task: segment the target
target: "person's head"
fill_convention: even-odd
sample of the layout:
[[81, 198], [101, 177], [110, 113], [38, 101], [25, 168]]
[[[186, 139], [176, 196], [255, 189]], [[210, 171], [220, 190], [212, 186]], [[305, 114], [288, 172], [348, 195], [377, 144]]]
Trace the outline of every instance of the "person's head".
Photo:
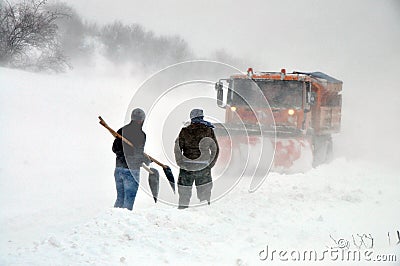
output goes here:
[[198, 118], [203, 119], [204, 117], [203, 110], [201, 109], [192, 109], [190, 113], [190, 119], [193, 120], [194, 118]]
[[132, 111], [131, 116], [131, 120], [139, 124], [143, 124], [143, 123], [145, 119], [145, 113], [142, 109], [138, 108], [136, 108]]

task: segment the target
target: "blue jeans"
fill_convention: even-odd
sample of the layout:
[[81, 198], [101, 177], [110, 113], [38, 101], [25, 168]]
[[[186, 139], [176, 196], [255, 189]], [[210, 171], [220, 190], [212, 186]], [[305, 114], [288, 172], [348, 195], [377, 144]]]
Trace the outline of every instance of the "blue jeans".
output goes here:
[[119, 208], [126, 208], [132, 210], [139, 184], [139, 177], [140, 171], [139, 169], [131, 170], [127, 168], [120, 167], [116, 167], [114, 172], [117, 194], [117, 198], [114, 207]]

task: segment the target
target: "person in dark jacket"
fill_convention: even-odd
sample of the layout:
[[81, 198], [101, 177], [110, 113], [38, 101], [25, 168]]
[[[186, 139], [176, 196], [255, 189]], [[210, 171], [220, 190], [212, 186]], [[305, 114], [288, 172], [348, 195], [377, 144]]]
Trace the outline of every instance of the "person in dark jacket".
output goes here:
[[211, 123], [204, 120], [203, 110], [199, 109], [193, 109], [190, 113], [191, 124], [186, 127], [182, 128], [177, 139], [176, 138], [174, 151], [175, 155], [175, 159], [180, 169], [178, 181], [179, 207], [180, 209], [187, 208], [189, 205], [192, 192], [193, 181], [196, 184], [197, 196], [201, 202], [206, 201], [210, 204], [212, 185], [211, 169], [215, 164], [217, 160], [219, 152], [219, 146], [213, 130], [213, 126]]
[[132, 210], [139, 184], [140, 176], [140, 168], [143, 162], [147, 164], [150, 163], [149, 159], [144, 156], [144, 148], [146, 140], [146, 134], [143, 132], [142, 127], [145, 117], [144, 110], [137, 108], [131, 112], [131, 122], [120, 129], [117, 132], [128, 140], [133, 144], [133, 148], [118, 138], [115, 139], [111, 150], [116, 154], [116, 166], [114, 174], [117, 193], [117, 198], [114, 207]]

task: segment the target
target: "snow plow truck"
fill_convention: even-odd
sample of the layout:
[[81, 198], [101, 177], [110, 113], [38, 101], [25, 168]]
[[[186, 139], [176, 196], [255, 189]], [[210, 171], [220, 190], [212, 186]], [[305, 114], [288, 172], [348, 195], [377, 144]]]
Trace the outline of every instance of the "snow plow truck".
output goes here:
[[[273, 172], [304, 172], [311, 168], [330, 161], [332, 157], [332, 134], [339, 132], [341, 123], [342, 87], [342, 81], [320, 72], [301, 72], [295, 71], [287, 74], [285, 68], [278, 72], [254, 72], [250, 67], [247, 72], [233, 75], [227, 78], [223, 78], [216, 82], [215, 87], [217, 94], [217, 105], [225, 110], [225, 123], [215, 123], [215, 131], [221, 148], [220, 157], [223, 161], [231, 156], [240, 156], [242, 145], [255, 146], [260, 144], [262, 138], [270, 142], [274, 149], [272, 163], [263, 167], [270, 167]], [[262, 167], [263, 162], [259, 162]]]

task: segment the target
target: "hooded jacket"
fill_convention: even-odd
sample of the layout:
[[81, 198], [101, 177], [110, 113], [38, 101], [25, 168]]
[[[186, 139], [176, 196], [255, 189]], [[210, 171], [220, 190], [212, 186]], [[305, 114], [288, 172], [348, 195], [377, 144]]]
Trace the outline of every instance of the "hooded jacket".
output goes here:
[[182, 129], [175, 143], [175, 147], [174, 151], [177, 164], [183, 169], [195, 171], [200, 170], [208, 166], [210, 168], [214, 166], [217, 160], [219, 152], [219, 147], [213, 129], [205, 124], [201, 123], [191, 123], [190, 125]]
[[144, 155], [144, 148], [146, 140], [146, 135], [142, 129], [142, 125], [135, 122], [136, 121], [132, 121], [127, 125], [116, 131], [121, 135], [127, 139], [133, 144], [133, 148], [118, 138], [115, 139], [112, 147], [112, 151], [116, 154], [116, 167], [120, 167], [132, 169], [139, 169], [143, 162], [148, 163], [148, 159]]

